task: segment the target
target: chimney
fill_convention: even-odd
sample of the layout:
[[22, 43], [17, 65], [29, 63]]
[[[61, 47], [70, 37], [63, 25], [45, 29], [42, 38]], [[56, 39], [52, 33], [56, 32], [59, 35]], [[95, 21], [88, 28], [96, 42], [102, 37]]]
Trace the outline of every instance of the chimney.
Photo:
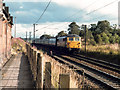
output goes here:
[[3, 3], [3, 6], [5, 6], [5, 3]]
[[9, 7], [5, 7], [5, 10], [8, 16], [9, 16]]
[[5, 3], [3, 3], [3, 8], [5, 11]]
[[13, 16], [10, 16], [11, 23], [13, 23]]

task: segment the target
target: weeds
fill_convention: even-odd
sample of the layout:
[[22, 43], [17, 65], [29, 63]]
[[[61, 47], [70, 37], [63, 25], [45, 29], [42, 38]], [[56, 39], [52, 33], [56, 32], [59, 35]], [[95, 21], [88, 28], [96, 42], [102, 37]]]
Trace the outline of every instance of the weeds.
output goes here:
[[89, 45], [88, 47], [87, 45], [87, 50], [86, 54], [85, 54], [84, 47], [84, 45], [81, 50], [83, 50], [81, 52], [82, 54], [95, 58], [102, 59], [106, 61], [118, 64], [120, 64], [120, 49], [117, 47], [112, 47], [115, 45], [99, 45], [101, 46], [97, 45], [95, 46]]

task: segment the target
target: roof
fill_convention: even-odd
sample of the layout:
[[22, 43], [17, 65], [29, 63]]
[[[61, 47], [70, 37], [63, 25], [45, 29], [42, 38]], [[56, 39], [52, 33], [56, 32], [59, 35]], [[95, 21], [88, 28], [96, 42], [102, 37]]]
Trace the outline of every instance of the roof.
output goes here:
[[62, 36], [57, 38], [57, 39], [61, 39], [69, 37], [81, 37], [79, 35], [73, 34], [69, 34], [66, 36]]
[[79, 35], [73, 34], [68, 34], [67, 37], [81, 37]]

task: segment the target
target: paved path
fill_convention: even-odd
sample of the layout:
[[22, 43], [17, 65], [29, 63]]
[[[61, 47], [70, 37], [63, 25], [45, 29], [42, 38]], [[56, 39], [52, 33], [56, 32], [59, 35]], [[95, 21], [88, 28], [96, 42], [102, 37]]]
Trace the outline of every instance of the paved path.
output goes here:
[[0, 84], [0, 89], [1, 87], [4, 88], [33, 88], [33, 86], [30, 70], [29, 65], [27, 60], [24, 54], [18, 54], [10, 60], [4, 67], [2, 70], [2, 84]]

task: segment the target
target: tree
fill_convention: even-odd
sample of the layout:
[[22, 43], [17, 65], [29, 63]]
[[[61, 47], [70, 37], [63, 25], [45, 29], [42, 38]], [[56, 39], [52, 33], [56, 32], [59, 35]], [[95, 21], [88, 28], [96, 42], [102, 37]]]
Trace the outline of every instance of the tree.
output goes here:
[[105, 44], [108, 44], [109, 42], [109, 37], [105, 34], [107, 33], [102, 32], [104, 33], [101, 34], [102, 40]]
[[91, 31], [89, 29], [87, 34], [88, 38], [89, 39], [94, 39], [94, 37]]
[[91, 39], [90, 42], [90, 44], [95, 45], [96, 45], [96, 43], [94, 39]]
[[98, 21], [96, 29], [97, 33], [99, 34], [103, 32], [112, 30], [110, 24], [107, 20], [103, 20], [105, 21]]
[[85, 30], [80, 30], [79, 36], [82, 37], [84, 37], [85, 32], [83, 31]]
[[68, 34], [63, 31], [62, 31], [58, 33], [57, 37], [64, 36]]
[[120, 29], [117, 29], [117, 33], [120, 37]]
[[88, 30], [94, 31], [95, 31], [95, 30], [97, 26], [96, 24], [90, 24], [91, 26], [92, 27]]
[[119, 43], [119, 37], [115, 32], [114, 36], [115, 38], [115, 42], [118, 43]]
[[114, 36], [110, 36], [109, 40], [110, 42], [110, 43], [114, 44], [115, 42], [116, 41]]
[[80, 33], [79, 29], [80, 27], [75, 23], [77, 22], [72, 22], [69, 26], [69, 30], [68, 28], [69, 34], [75, 34], [79, 35], [79, 31]]
[[95, 40], [98, 44], [102, 44], [102, 40], [101, 35], [96, 35]]
[[40, 39], [47, 39], [51, 37], [50, 35], [45, 34], [41, 36]]

